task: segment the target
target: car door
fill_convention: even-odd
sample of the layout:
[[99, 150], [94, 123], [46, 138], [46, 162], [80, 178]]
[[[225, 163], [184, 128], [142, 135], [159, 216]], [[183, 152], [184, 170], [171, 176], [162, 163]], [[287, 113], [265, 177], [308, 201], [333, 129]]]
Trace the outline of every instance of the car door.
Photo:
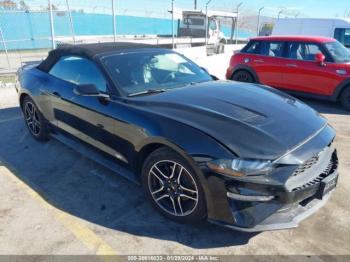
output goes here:
[[283, 42], [273, 41], [256, 41], [245, 51], [250, 55], [243, 59], [249, 67], [250, 67], [255, 71], [259, 78], [260, 83], [267, 85], [278, 87], [281, 83], [282, 79], [282, 76], [280, 68], [282, 64], [282, 59], [284, 44]]
[[328, 56], [321, 44], [317, 43], [289, 42], [286, 47], [287, 53], [286, 58], [281, 68], [283, 72], [283, 84], [281, 87], [289, 90], [308, 93], [312, 93], [320, 95], [329, 95], [336, 84], [335, 71], [329, 66], [322, 65], [314, 60], [317, 53], [323, 53], [326, 57], [326, 62], [330, 61]]
[[85, 58], [74, 56], [67, 56], [60, 59], [52, 68], [49, 73], [53, 76], [55, 83], [52, 85], [57, 87], [52, 96], [52, 105], [58, 128], [75, 137], [125, 162], [127, 161], [118, 151], [118, 146], [113, 138], [114, 134], [115, 126], [114, 120], [108, 116], [111, 109], [111, 103], [107, 100], [102, 98], [90, 96], [80, 96], [74, 93], [74, 89], [77, 85], [88, 84], [92, 84], [96, 86], [101, 93], [108, 93], [107, 81], [102, 73], [92, 61]]

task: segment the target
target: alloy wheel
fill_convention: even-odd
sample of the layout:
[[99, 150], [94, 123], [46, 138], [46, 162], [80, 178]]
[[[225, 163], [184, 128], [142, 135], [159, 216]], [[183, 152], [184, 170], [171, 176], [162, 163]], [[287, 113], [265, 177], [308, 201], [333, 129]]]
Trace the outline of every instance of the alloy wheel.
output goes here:
[[254, 81], [252, 80], [250, 75], [248, 73], [244, 72], [240, 72], [238, 73], [234, 76], [234, 80], [239, 82], [243, 82], [250, 83]]
[[30, 131], [34, 136], [38, 136], [40, 134], [41, 126], [40, 121], [38, 116], [38, 112], [36, 108], [33, 103], [29, 102], [28, 101], [25, 105], [24, 113], [25, 115], [27, 125]]
[[174, 216], [186, 216], [190, 214], [195, 210], [198, 203], [199, 192], [194, 179], [188, 170], [180, 164], [176, 162], [168, 160], [163, 160], [154, 164], [150, 170], [148, 176], [148, 186], [153, 199], [158, 206], [166, 212]]

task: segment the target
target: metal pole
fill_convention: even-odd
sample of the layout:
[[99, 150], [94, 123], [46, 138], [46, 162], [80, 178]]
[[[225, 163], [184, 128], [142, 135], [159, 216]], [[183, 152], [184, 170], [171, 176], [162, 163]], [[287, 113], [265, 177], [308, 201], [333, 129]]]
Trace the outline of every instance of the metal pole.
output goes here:
[[3, 32], [1, 26], [0, 27], [0, 34], [1, 38], [4, 48], [7, 60], [8, 65], [8, 69], [11, 69], [11, 66], [9, 57], [6, 43], [4, 37]]
[[259, 10], [258, 14], [257, 29], [257, 36], [259, 36], [260, 26], [260, 19], [261, 13], [264, 8], [265, 7], [261, 7]]
[[70, 23], [71, 32], [73, 39], [74, 44], [76, 43], [75, 34], [73, 20], [70, 8], [69, 1], [70, 0], [66, 0], [67, 9], [69, 17]]
[[194, 10], [197, 10], [197, 0], [194, 0]]
[[47, 1], [49, 2], [49, 6], [50, 20], [51, 36], [52, 45], [52, 49], [55, 49], [56, 48], [55, 37], [54, 24], [53, 13], [52, 4], [52, 0]]
[[208, 32], [209, 28], [207, 27], [209, 26], [208, 19], [208, 6], [212, 0], [209, 0], [206, 4], [206, 10], [205, 25], [205, 44], [207, 47], [208, 41]]
[[238, 42], [238, 29], [239, 13], [239, 8], [242, 6], [243, 2], [242, 2], [238, 4], [236, 10], [237, 17], [236, 18], [236, 22], [235, 37], [235, 43], [237, 46]]
[[172, 49], [176, 48], [175, 47], [175, 35], [174, 20], [174, 0], [172, 0]]
[[208, 5], [206, 5], [206, 10], [205, 25], [205, 44], [207, 47], [208, 41]]
[[115, 9], [115, 0], [111, 0], [112, 2], [112, 10], [113, 24], [113, 28], [114, 42], [116, 42], [117, 38], [116, 28], [116, 24]]

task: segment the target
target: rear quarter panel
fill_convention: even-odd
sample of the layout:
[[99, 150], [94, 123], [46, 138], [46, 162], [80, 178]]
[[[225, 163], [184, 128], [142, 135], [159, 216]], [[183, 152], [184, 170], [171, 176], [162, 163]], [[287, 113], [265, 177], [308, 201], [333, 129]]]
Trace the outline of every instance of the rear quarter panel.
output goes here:
[[50, 99], [48, 94], [50, 88], [48, 84], [49, 82], [50, 75], [44, 72], [37, 69], [35, 64], [29, 66], [25, 66], [21, 68], [18, 72], [18, 78], [19, 84], [18, 93], [20, 101], [25, 96], [29, 96], [35, 103], [41, 112], [48, 121], [53, 121], [53, 116], [51, 108], [51, 104]]

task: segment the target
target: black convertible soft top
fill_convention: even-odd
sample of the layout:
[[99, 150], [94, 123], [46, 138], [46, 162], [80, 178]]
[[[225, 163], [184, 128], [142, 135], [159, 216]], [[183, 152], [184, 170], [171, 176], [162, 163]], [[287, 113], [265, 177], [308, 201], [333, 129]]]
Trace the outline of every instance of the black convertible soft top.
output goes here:
[[62, 56], [73, 55], [81, 56], [89, 58], [93, 61], [97, 55], [99, 55], [113, 52], [114, 53], [121, 53], [132, 49], [159, 48], [153, 45], [136, 43], [126, 42], [108, 42], [106, 43], [80, 44], [78, 45], [65, 45], [61, 46], [54, 50], [50, 51], [48, 57], [39, 64], [37, 68], [47, 73], [51, 68]]

